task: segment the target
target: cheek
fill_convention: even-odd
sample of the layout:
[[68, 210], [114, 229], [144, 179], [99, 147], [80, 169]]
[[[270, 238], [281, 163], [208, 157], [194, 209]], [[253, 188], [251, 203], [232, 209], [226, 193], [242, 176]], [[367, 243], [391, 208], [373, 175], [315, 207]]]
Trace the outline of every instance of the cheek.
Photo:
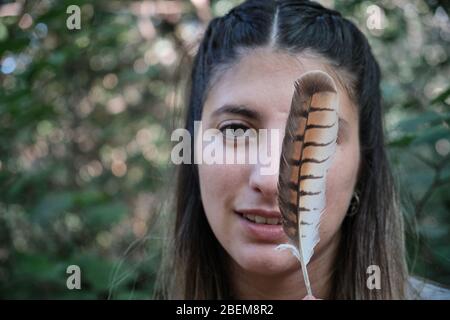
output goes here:
[[213, 231], [220, 240], [227, 240], [222, 239], [226, 233], [228, 221], [231, 216], [235, 198], [236, 198], [241, 187], [245, 185], [246, 173], [245, 167], [237, 165], [216, 165], [198, 164], [200, 187], [202, 201], [206, 216]]
[[357, 178], [357, 174], [359, 163], [359, 154], [358, 143], [353, 144], [339, 145], [337, 148], [334, 161], [328, 172], [327, 179], [327, 188], [326, 192], [327, 202], [327, 208], [323, 218], [323, 222], [321, 226], [321, 231], [323, 234], [323, 238], [332, 238], [339, 229], [341, 224], [347, 213], [347, 210], [353, 193]]
[[[215, 206], [223, 207], [228, 202], [231, 195], [229, 190], [239, 183], [236, 179], [239, 175], [239, 169], [224, 165], [213, 165], [199, 164], [198, 167], [199, 171], [200, 189], [201, 189], [202, 201], [205, 207]], [[210, 211], [205, 209], [207, 214]]]

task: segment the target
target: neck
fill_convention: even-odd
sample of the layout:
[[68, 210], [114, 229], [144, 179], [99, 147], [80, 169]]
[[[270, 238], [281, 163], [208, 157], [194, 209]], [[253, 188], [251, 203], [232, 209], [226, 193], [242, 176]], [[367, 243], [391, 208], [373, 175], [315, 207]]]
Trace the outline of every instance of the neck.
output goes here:
[[[243, 269], [233, 261], [231, 265], [232, 285], [235, 298], [240, 299], [252, 299], [257, 300], [261, 299], [274, 300], [286, 300], [303, 299], [307, 293], [299, 263], [297, 268], [288, 271], [284, 273], [270, 276], [263, 274], [256, 274]], [[313, 293], [316, 298], [326, 299], [330, 296], [332, 285], [332, 279], [336, 255], [339, 243], [339, 235], [334, 238], [328, 246], [316, 254], [308, 265], [308, 272]]]

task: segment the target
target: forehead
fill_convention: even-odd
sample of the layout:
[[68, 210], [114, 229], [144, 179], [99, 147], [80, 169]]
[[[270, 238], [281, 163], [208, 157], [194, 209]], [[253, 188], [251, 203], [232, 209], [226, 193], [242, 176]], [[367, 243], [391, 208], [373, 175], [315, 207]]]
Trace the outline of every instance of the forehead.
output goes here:
[[341, 113], [344, 114], [352, 111], [347, 109], [351, 103], [345, 91], [334, 76], [335, 72], [320, 58], [296, 56], [283, 52], [275, 52], [268, 49], [261, 48], [251, 50], [241, 56], [237, 63], [223, 71], [217, 73], [213, 80], [204, 105], [203, 113], [206, 117], [223, 105], [232, 104], [243, 105], [255, 110], [263, 115], [269, 116], [275, 112], [281, 114], [288, 114], [294, 89], [294, 83], [303, 73], [313, 70], [323, 70], [335, 78], [341, 100]]

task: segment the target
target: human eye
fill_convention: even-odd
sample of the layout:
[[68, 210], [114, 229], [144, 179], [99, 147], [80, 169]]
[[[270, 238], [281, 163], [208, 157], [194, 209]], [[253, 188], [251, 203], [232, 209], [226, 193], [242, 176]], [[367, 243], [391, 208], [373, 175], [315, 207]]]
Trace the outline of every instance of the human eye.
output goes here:
[[244, 123], [240, 122], [225, 122], [219, 126], [219, 131], [221, 131], [224, 137], [224, 138], [237, 140], [238, 139], [246, 137], [251, 135], [253, 131], [251, 127], [248, 125]]

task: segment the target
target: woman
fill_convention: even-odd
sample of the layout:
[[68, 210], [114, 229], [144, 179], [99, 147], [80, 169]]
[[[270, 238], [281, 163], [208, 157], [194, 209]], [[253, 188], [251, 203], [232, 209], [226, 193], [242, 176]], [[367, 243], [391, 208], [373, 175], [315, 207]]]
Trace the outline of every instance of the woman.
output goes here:
[[[314, 69], [329, 73], [337, 84], [340, 107], [340, 122], [335, 159], [328, 173], [327, 188], [327, 209], [320, 228], [320, 241], [308, 266], [308, 270], [315, 297], [323, 299], [401, 299], [413, 297], [414, 291], [407, 272], [402, 223], [384, 147], [379, 67], [364, 36], [352, 23], [337, 12], [308, 1], [277, 1], [249, 0], [231, 10], [226, 16], [213, 19], [208, 26], [194, 61], [185, 127], [191, 134], [193, 151], [195, 147], [194, 121], [202, 121], [203, 130], [215, 128], [224, 133], [224, 141], [238, 141], [240, 136], [230, 136], [226, 129], [256, 130], [273, 129], [284, 130], [294, 88], [293, 83], [304, 73]], [[174, 238], [161, 281], [165, 284], [164, 297], [188, 299], [301, 299], [307, 296], [297, 261], [289, 252], [273, 250], [276, 246], [288, 241], [279, 224], [280, 214], [277, 203], [278, 172], [269, 175], [261, 173], [261, 164], [226, 165], [220, 164], [193, 164], [179, 166], [176, 220], [174, 224]], [[380, 277], [369, 285], [371, 275]]]

